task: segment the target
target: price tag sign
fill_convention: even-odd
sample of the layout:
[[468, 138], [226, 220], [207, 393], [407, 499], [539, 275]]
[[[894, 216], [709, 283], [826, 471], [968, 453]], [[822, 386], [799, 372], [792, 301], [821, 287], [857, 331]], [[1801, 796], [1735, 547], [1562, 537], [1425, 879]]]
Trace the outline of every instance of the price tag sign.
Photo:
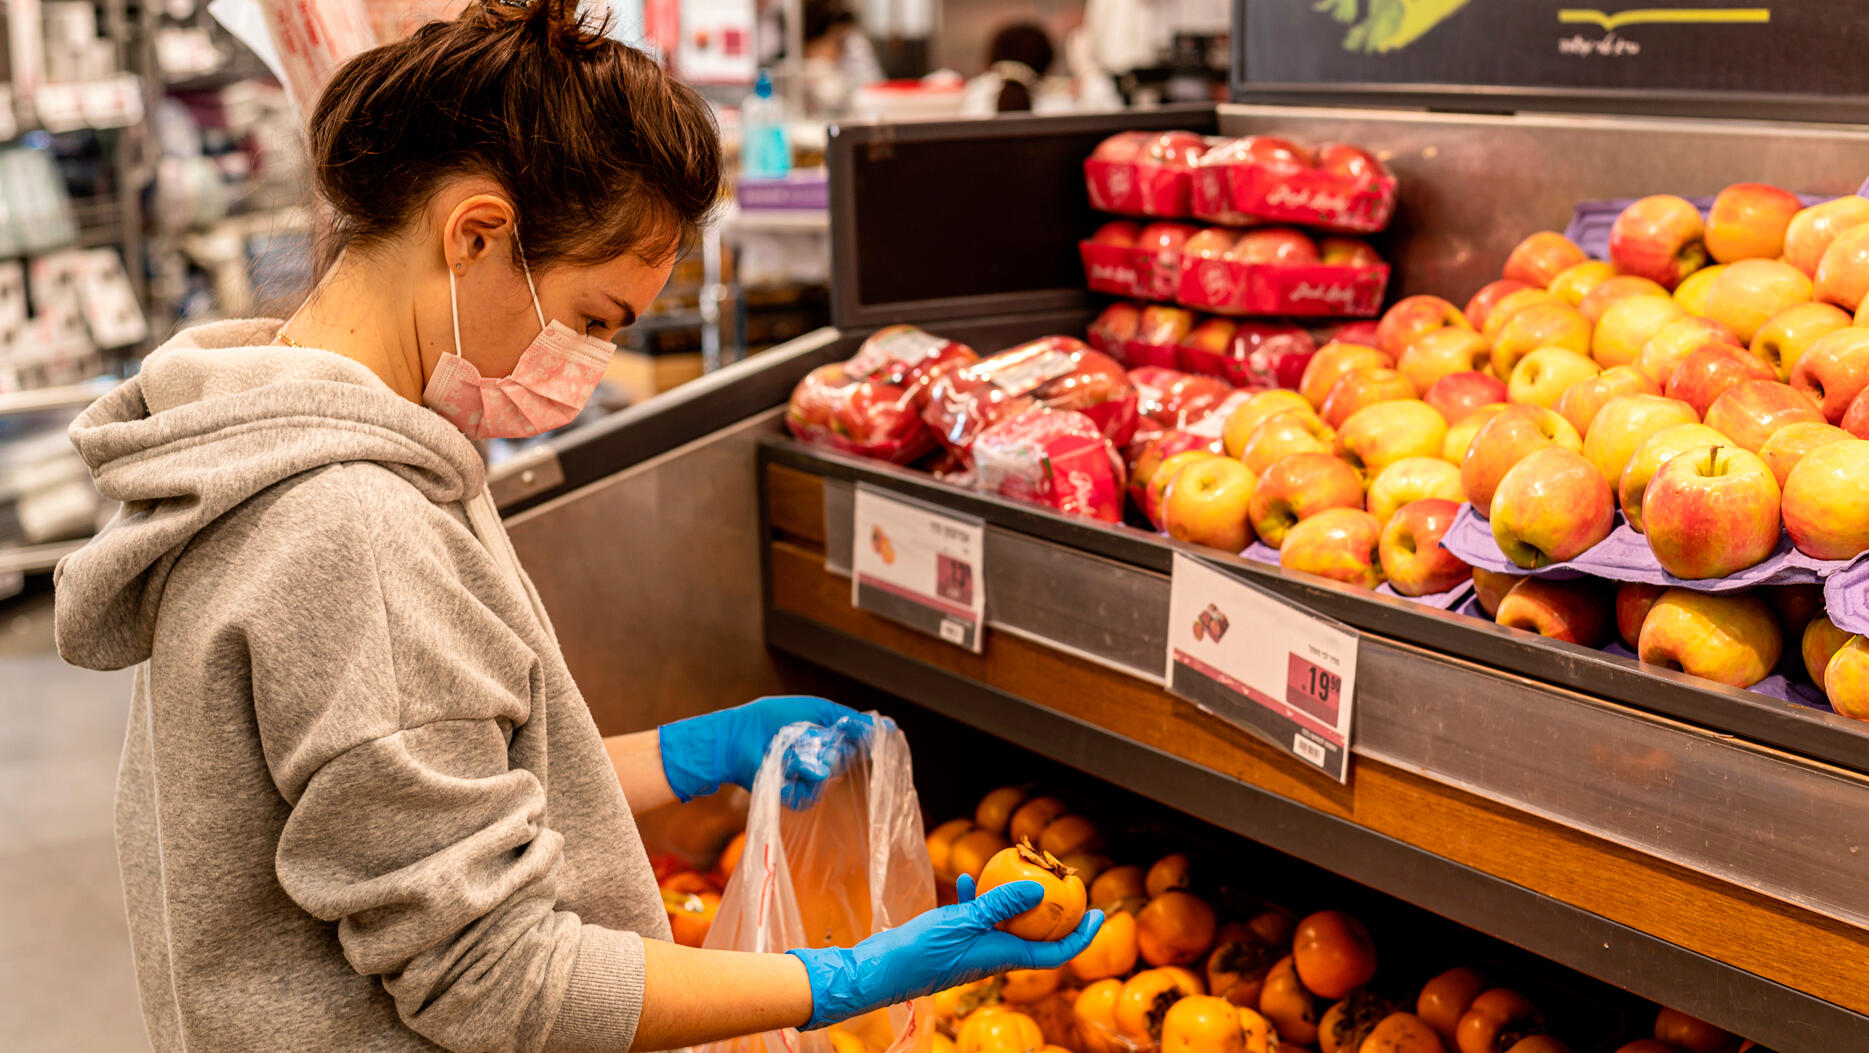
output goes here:
[[859, 483], [854, 493], [852, 571], [854, 605], [978, 653], [982, 651], [985, 602], [983, 521]]
[[1167, 681], [1171, 690], [1204, 710], [1257, 735], [1342, 782], [1347, 782], [1358, 641], [1355, 631], [1245, 583], [1199, 559], [1176, 553], [1173, 566], [1167, 653]]

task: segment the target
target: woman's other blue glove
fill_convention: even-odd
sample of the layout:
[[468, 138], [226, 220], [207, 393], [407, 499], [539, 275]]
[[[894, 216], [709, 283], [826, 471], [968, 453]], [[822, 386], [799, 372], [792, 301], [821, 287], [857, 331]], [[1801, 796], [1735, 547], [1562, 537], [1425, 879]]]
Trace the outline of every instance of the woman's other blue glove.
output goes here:
[[1104, 920], [1101, 910], [1089, 910], [1073, 933], [1055, 942], [1032, 942], [999, 930], [995, 926], [1040, 904], [1044, 888], [1036, 881], [1013, 881], [975, 898], [973, 880], [963, 874], [958, 883], [959, 903], [925, 912], [901, 926], [873, 935], [851, 948], [794, 949], [789, 952], [805, 963], [813, 998], [813, 1012], [806, 1029], [820, 1028], [880, 1008], [1013, 969], [1046, 969], [1061, 966], [1086, 948]]
[[744, 705], [664, 725], [658, 733], [666, 780], [679, 800], [684, 802], [731, 784], [750, 789], [772, 738], [786, 725], [803, 722], [821, 726], [795, 743], [785, 756], [785, 785], [780, 797], [788, 808], [798, 809], [815, 802], [823, 781], [842, 771], [855, 750], [868, 745], [872, 728], [871, 717], [821, 698], [799, 696], [766, 697]]

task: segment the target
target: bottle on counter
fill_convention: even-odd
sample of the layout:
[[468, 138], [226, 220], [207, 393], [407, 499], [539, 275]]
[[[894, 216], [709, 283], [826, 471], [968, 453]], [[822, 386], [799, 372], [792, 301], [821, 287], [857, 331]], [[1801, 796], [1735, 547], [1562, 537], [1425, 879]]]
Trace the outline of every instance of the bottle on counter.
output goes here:
[[791, 149], [786, 126], [786, 115], [783, 100], [775, 96], [769, 71], [762, 69], [759, 73], [753, 91], [742, 103], [742, 145], [741, 156], [743, 176], [754, 179], [776, 179], [785, 177], [791, 170]]

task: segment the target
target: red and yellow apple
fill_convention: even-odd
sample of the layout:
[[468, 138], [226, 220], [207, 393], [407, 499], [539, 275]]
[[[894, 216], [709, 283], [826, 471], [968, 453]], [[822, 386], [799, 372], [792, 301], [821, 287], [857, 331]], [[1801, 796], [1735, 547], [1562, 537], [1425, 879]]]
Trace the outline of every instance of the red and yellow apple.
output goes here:
[[1445, 376], [1487, 369], [1490, 359], [1490, 345], [1480, 333], [1467, 329], [1445, 327], [1422, 334], [1408, 345], [1397, 359], [1396, 368], [1420, 391], [1426, 391]]
[[1377, 346], [1392, 357], [1400, 355], [1415, 339], [1428, 332], [1442, 328], [1470, 329], [1471, 325], [1464, 314], [1449, 301], [1430, 295], [1415, 295], [1400, 300], [1384, 313], [1378, 326]]
[[1755, 593], [1715, 594], [1672, 587], [1653, 604], [1643, 626], [1637, 649], [1641, 662], [1681, 671], [1735, 687], [1748, 687], [1769, 676], [1778, 664], [1783, 644], [1780, 629], [1768, 603]]
[[1707, 251], [1703, 241], [1705, 226], [1698, 209], [1685, 199], [1672, 195], [1655, 195], [1640, 199], [1625, 208], [1612, 225], [1609, 245], [1610, 259], [1623, 273], [1648, 278], [1670, 290], [1706, 262]]
[[1606, 404], [1593, 420], [1584, 437], [1583, 454], [1599, 471], [1607, 483], [1615, 488], [1639, 447], [1655, 434], [1679, 424], [1696, 423], [1698, 418], [1686, 403], [1663, 396], [1639, 394], [1616, 397]]
[[1247, 440], [1260, 423], [1279, 412], [1295, 411], [1315, 417], [1313, 406], [1295, 391], [1275, 389], [1253, 395], [1231, 411], [1223, 426], [1222, 439], [1224, 449], [1229, 456], [1240, 457]]
[[1562, 304], [1557, 298], [1546, 290], [1533, 286], [1527, 286], [1501, 297], [1487, 314], [1481, 332], [1490, 342], [1494, 340], [1506, 322], [1519, 311], [1537, 304]]
[[1319, 262], [1331, 266], [1373, 267], [1382, 264], [1381, 258], [1367, 242], [1355, 238], [1335, 237], [1325, 237], [1318, 244]]
[[1778, 258], [1784, 251], [1786, 232], [1793, 218], [1804, 206], [1795, 194], [1773, 186], [1757, 183], [1737, 183], [1724, 188], [1716, 198], [1707, 218], [1705, 241], [1709, 255], [1720, 264], [1748, 258]]
[[1599, 364], [1585, 356], [1563, 348], [1547, 347], [1532, 351], [1521, 358], [1513, 369], [1508, 385], [1508, 399], [1514, 403], [1551, 407], [1573, 386], [1598, 375]]
[[1490, 313], [1503, 298], [1518, 290], [1535, 287], [1519, 281], [1502, 279], [1486, 284], [1470, 298], [1463, 311], [1471, 326], [1477, 330], [1483, 328]]
[[1174, 454], [1166, 458], [1153, 473], [1144, 489], [1143, 511], [1149, 521], [1159, 529], [1164, 527], [1163, 502], [1168, 486], [1179, 472], [1192, 464], [1205, 459], [1220, 456], [1206, 449], [1193, 449]]
[[1688, 355], [1705, 346], [1724, 346], [1738, 349], [1738, 342], [1724, 327], [1710, 319], [1689, 316], [1675, 320], [1657, 330], [1644, 345], [1635, 365], [1659, 387], [1665, 387], [1677, 367]]
[[1617, 632], [1624, 643], [1631, 651], [1635, 651], [1639, 645], [1641, 627], [1654, 603], [1667, 591], [1667, 587], [1643, 583], [1629, 582], [1618, 585], [1615, 600], [1615, 616]]
[[1707, 315], [1724, 326], [1743, 344], [1749, 345], [1759, 330], [1775, 315], [1787, 308], [1811, 300], [1812, 288], [1811, 280], [1796, 268], [1777, 260], [1747, 259], [1728, 265], [1708, 290]]
[[1391, 463], [1375, 476], [1370, 484], [1366, 498], [1366, 509], [1385, 524], [1404, 505], [1432, 498], [1459, 503], [1465, 499], [1460, 483], [1460, 473], [1457, 467], [1438, 457], [1406, 457]]
[[1566, 420], [1551, 410], [1537, 406], [1509, 405], [1475, 431], [1462, 461], [1462, 488], [1477, 510], [1487, 511], [1491, 509], [1497, 487], [1509, 470], [1530, 453], [1554, 446], [1576, 452], [1582, 449], [1582, 439]]
[[1666, 462], [1646, 487], [1643, 505], [1644, 531], [1655, 558], [1668, 573], [1680, 579], [1723, 578], [1761, 562], [1772, 554], [1780, 538], [1779, 487], [1766, 463], [1756, 455], [1729, 445], [1707, 445], [1689, 449]]
[[1811, 451], [1825, 445], [1850, 439], [1852, 434], [1839, 427], [1825, 423], [1798, 422], [1779, 429], [1764, 444], [1759, 453], [1782, 489], [1794, 465]]
[[1688, 317], [1686, 309], [1665, 294], [1624, 297], [1611, 304], [1596, 323], [1592, 336], [1591, 356], [1604, 368], [1636, 363], [1649, 340], [1669, 324]]
[[1851, 317], [1835, 305], [1812, 302], [1807, 302], [1788, 307], [1772, 317], [1757, 331], [1750, 345], [1751, 353], [1772, 365], [1781, 381], [1788, 381], [1797, 362], [1811, 344], [1828, 334], [1851, 325]]
[[1473, 569], [1438, 544], [1458, 514], [1458, 502], [1442, 498], [1425, 498], [1400, 506], [1386, 522], [1379, 540], [1380, 563], [1385, 576], [1396, 591], [1407, 596], [1420, 596], [1447, 591], [1471, 577]]
[[1758, 380], [1769, 381], [1776, 379], [1776, 373], [1768, 363], [1737, 346], [1707, 345], [1691, 353], [1677, 366], [1665, 387], [1665, 394], [1689, 404], [1703, 417], [1719, 397], [1739, 383]]
[[1859, 394], [1869, 386], [1869, 329], [1851, 326], [1833, 331], [1815, 340], [1797, 360], [1789, 381], [1792, 387], [1812, 397], [1830, 423], [1839, 423]]
[[1141, 507], [1144, 503], [1144, 496], [1153, 477], [1172, 456], [1191, 450], [1219, 453], [1219, 444], [1215, 441], [1182, 429], [1172, 429], [1149, 441], [1130, 468], [1127, 489]]
[[1276, 413], [1262, 420], [1242, 444], [1238, 457], [1250, 470], [1262, 475], [1272, 464], [1296, 453], [1330, 453], [1334, 448], [1336, 433], [1311, 413], [1292, 410]]
[[1820, 690], [1825, 687], [1826, 669], [1832, 658], [1855, 634], [1836, 627], [1827, 616], [1819, 615], [1806, 625], [1800, 638], [1800, 656], [1807, 674]]
[[1221, 254], [1222, 259], [1244, 263], [1280, 266], [1294, 266], [1319, 263], [1320, 259], [1317, 246], [1308, 235], [1291, 228], [1271, 227], [1250, 230], [1239, 236], [1238, 240]]
[[1637, 367], [1625, 365], [1612, 368], [1578, 382], [1563, 393], [1552, 408], [1562, 416], [1581, 434], [1587, 437], [1591, 424], [1597, 415], [1610, 400], [1626, 395], [1660, 395], [1660, 388]]
[[1441, 451], [1441, 458], [1457, 466], [1463, 464], [1474, 437], [1485, 424], [1507, 408], [1508, 404], [1502, 401], [1481, 406], [1465, 415], [1456, 423], [1450, 426]]
[[1519, 567], [1534, 569], [1574, 559], [1607, 537], [1614, 526], [1616, 500], [1611, 488], [1597, 469], [1579, 453], [1549, 445], [1526, 456], [1503, 476], [1491, 501], [1489, 518], [1493, 536], [1502, 553]]
[[1506, 594], [1519, 582], [1527, 579], [1522, 575], [1513, 575], [1474, 567], [1473, 574], [1476, 600], [1488, 617], [1496, 617], [1501, 603]]
[[1536, 577], [1525, 577], [1515, 583], [1499, 602], [1495, 618], [1499, 625], [1535, 633], [1547, 638], [1596, 648], [1608, 641], [1613, 631], [1613, 598], [1605, 585], [1592, 579], [1554, 580]]
[[1559, 232], [1547, 230], [1528, 235], [1512, 250], [1502, 270], [1502, 277], [1507, 280], [1514, 280], [1538, 287], [1548, 287], [1556, 277], [1570, 267], [1587, 262], [1588, 258], [1584, 251]]
[[1237, 553], [1247, 546], [1252, 536], [1248, 523], [1248, 510], [1257, 479], [1252, 471], [1237, 460], [1223, 457], [1209, 457], [1182, 467], [1167, 486], [1162, 503], [1164, 526], [1168, 534], [1175, 539]]
[[1834, 654], [1825, 669], [1824, 686], [1827, 698], [1838, 714], [1860, 721], [1869, 721], [1869, 638], [1855, 634]]
[[1353, 369], [1373, 367], [1392, 368], [1395, 362], [1390, 354], [1370, 346], [1333, 341], [1319, 348], [1307, 364], [1299, 384], [1299, 392], [1312, 407], [1320, 407], [1339, 377]]
[[1298, 522], [1289, 530], [1280, 549], [1281, 568], [1309, 573], [1366, 589], [1375, 589], [1383, 580], [1380, 553], [1381, 525], [1372, 515], [1359, 509], [1344, 507], [1325, 510]]
[[1838, 425], [1856, 438], [1869, 439], [1869, 391], [1859, 394]]
[[1299, 453], [1273, 464], [1260, 478], [1252, 496], [1249, 513], [1251, 525], [1261, 541], [1274, 548], [1280, 548], [1293, 525], [1330, 508], [1364, 509], [1364, 493], [1362, 480], [1356, 471], [1340, 459], [1324, 453]]
[[1364, 367], [1344, 373], [1332, 387], [1318, 411], [1319, 416], [1329, 427], [1338, 428], [1356, 411], [1379, 402], [1416, 398], [1416, 388], [1400, 371], [1379, 367]]
[[1825, 418], [1816, 400], [1807, 394], [1775, 380], [1750, 380], [1734, 385], [1716, 399], [1704, 415], [1703, 422], [1728, 437], [1742, 448], [1756, 453], [1775, 431], [1789, 424], [1804, 421], [1824, 422]]
[[1577, 309], [1592, 325], [1596, 324], [1613, 305], [1623, 299], [1636, 296], [1669, 296], [1668, 290], [1652, 280], [1631, 275], [1617, 275], [1601, 282], [1592, 288], [1578, 304]]
[[1869, 498], [1865, 497], [1865, 480], [1869, 480], [1869, 440], [1851, 439], [1817, 447], [1803, 456], [1789, 472], [1783, 489], [1782, 518], [1793, 543], [1804, 554], [1823, 560], [1849, 560], [1869, 550]]
[[1372, 479], [1397, 461], [1412, 457], [1433, 458], [1441, 452], [1448, 427], [1440, 414], [1424, 402], [1412, 399], [1379, 402], [1361, 409], [1345, 421], [1336, 438], [1336, 453], [1352, 467]]
[[1650, 437], [1640, 445], [1625, 467], [1617, 486], [1618, 499], [1626, 521], [1637, 532], [1643, 532], [1643, 502], [1646, 489], [1652, 479], [1669, 460], [1687, 450], [1703, 445], [1727, 443], [1729, 439], [1713, 429], [1702, 424], [1688, 423], [1666, 428]]
[[1508, 389], [1505, 383], [1487, 372], [1477, 370], [1449, 374], [1436, 381], [1424, 391], [1423, 400], [1440, 412], [1450, 424], [1458, 423], [1482, 406], [1506, 401]]
[[1673, 297], [1695, 317], [1705, 317], [1707, 313], [1707, 299], [1713, 283], [1726, 269], [1725, 264], [1714, 264], [1700, 269], [1691, 274], [1679, 284], [1673, 292]]
[[1519, 359], [1534, 350], [1549, 347], [1561, 348], [1583, 354], [1588, 354], [1591, 338], [1591, 326], [1577, 311], [1556, 302], [1532, 305], [1514, 313], [1502, 326], [1492, 346], [1491, 367], [1496, 376], [1508, 380]]
[[1854, 313], [1869, 294], [1869, 221], [1844, 230], [1835, 237], [1825, 251], [1812, 278], [1814, 299], [1837, 305]]
[[1869, 200], [1855, 195], [1850, 195], [1805, 208], [1795, 215], [1787, 229], [1784, 248], [1784, 260], [1807, 275], [1814, 276], [1825, 253], [1836, 237], [1845, 230], [1869, 222]]
[[1563, 303], [1574, 308], [1579, 306], [1590, 291], [1603, 282], [1616, 276], [1615, 266], [1607, 261], [1585, 260], [1567, 268], [1554, 277], [1547, 287], [1548, 291]]

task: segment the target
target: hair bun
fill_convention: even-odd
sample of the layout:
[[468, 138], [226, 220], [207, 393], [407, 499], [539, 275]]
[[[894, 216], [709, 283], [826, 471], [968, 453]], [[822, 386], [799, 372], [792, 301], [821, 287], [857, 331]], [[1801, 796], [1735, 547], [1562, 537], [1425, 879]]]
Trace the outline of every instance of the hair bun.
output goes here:
[[600, 46], [606, 39], [610, 14], [587, 15], [580, 10], [580, 0], [481, 0], [463, 11], [462, 20], [473, 20], [492, 32], [517, 32], [539, 43], [574, 56], [581, 56]]

